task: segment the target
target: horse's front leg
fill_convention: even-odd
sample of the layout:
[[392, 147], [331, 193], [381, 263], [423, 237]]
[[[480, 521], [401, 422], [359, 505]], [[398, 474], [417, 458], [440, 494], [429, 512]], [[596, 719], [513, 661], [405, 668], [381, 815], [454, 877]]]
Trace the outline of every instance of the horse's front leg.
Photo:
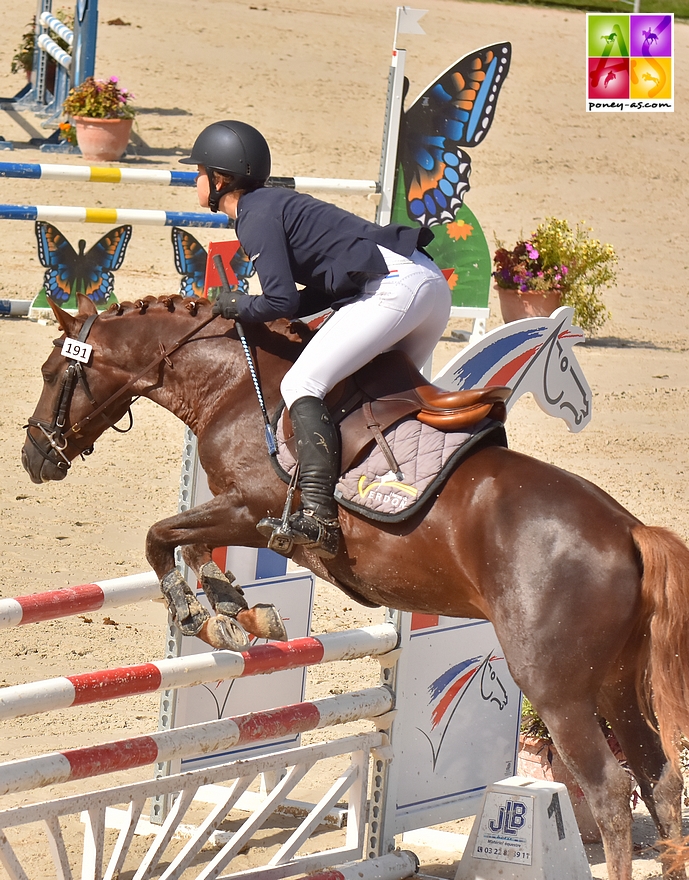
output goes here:
[[[147, 559], [160, 580], [162, 592], [174, 621], [184, 635], [195, 635], [217, 649], [244, 650], [249, 644], [248, 632], [260, 638], [286, 639], [286, 632], [278, 611], [274, 606], [262, 604], [249, 608], [242, 591], [230, 573], [224, 574], [211, 557], [211, 548], [241, 543], [242, 526], [233, 515], [235, 508], [230, 498], [223, 494], [204, 504], [157, 523], [149, 530], [146, 542]], [[184, 559], [197, 575], [216, 614], [212, 618], [174, 565], [174, 550], [181, 545]]]

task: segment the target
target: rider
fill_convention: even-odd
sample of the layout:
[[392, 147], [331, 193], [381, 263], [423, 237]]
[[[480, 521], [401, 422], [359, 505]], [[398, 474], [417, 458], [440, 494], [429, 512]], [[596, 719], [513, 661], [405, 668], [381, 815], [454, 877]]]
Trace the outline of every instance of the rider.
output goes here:
[[[427, 361], [448, 322], [452, 295], [443, 275], [422, 248], [434, 238], [430, 229], [393, 224], [382, 227], [325, 202], [286, 188], [265, 186], [272, 165], [268, 144], [259, 131], [242, 121], [218, 121], [206, 127], [196, 139], [189, 157], [179, 161], [198, 166], [197, 190], [200, 206], [225, 213], [234, 220], [237, 237], [256, 269], [263, 293], [259, 296], [222, 292], [214, 305], [215, 314], [247, 323], [305, 316], [330, 307], [334, 313], [308, 343], [281, 383], [281, 392], [293, 425], [300, 470], [301, 505], [289, 522], [292, 542], [305, 545], [324, 558], [333, 558], [337, 552], [340, 535], [337, 504], [333, 496], [338, 476], [338, 433], [323, 400], [329, 390], [382, 352], [392, 349], [403, 350], [419, 368]], [[256, 527], [269, 538], [280, 524], [280, 519], [265, 517]]]

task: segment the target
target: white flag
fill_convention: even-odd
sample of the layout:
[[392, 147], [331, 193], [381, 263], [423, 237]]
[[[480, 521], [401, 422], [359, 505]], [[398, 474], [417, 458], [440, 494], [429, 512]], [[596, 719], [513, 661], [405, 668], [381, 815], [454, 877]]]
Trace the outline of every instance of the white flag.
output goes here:
[[420, 18], [424, 16], [428, 10], [416, 9], [406, 6], [398, 7], [398, 25], [397, 32], [409, 34], [425, 34], [425, 32], [419, 24]]

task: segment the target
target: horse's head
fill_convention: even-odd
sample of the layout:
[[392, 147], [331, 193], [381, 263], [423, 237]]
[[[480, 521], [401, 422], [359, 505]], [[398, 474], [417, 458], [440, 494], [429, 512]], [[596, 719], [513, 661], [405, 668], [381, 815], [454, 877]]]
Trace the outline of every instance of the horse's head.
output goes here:
[[[95, 441], [129, 411], [133, 398], [145, 395], [174, 413], [196, 431], [200, 420], [212, 424], [218, 406], [229, 406], [248, 394], [255, 395], [250, 373], [233, 321], [215, 320], [208, 300], [178, 297], [147, 297], [134, 303], [119, 303], [99, 315], [90, 298], [79, 295], [79, 312], [74, 317], [50, 302], [62, 333], [42, 369], [44, 382], [41, 397], [27, 427], [27, 438], [22, 451], [22, 462], [34, 483], [64, 479], [75, 457], [91, 453]], [[251, 325], [250, 341], [255, 350], [265, 397], [269, 406], [278, 405], [280, 378], [303, 349], [305, 329], [281, 320], [268, 325]], [[80, 347], [93, 346], [85, 363], [73, 359], [74, 346], [68, 340]]]
[[508, 704], [508, 698], [506, 690], [496, 673], [490, 659], [486, 659], [483, 666], [480, 682], [481, 695], [482, 699], [488, 702], [495, 702], [501, 711]]
[[102, 341], [85, 363], [65, 356], [65, 343], [69, 339], [88, 344], [91, 330], [98, 315], [95, 305], [87, 296], [79, 295], [79, 312], [74, 317], [49, 301], [63, 335], [54, 341], [52, 351], [42, 367], [43, 389], [37, 406], [27, 425], [27, 436], [22, 452], [22, 462], [33, 482], [38, 483], [64, 479], [74, 458], [91, 452], [95, 441], [107, 428], [118, 422], [130, 407], [132, 395], [113, 402], [112, 406], [91, 420], [89, 416], [97, 409], [97, 401], [107, 399], [123, 383], [121, 375], [114, 375], [96, 367], [106, 359], [105, 345]]
[[559, 309], [551, 317], [554, 321], [555, 327], [546, 341], [542, 355], [545, 359], [541, 388], [533, 391], [538, 403], [547, 413], [562, 418], [566, 423], [570, 431], [577, 432], [583, 429], [591, 419], [591, 390], [573, 351], [573, 346], [585, 339], [581, 330], [571, 326], [571, 310]]
[[549, 414], [563, 419], [572, 432], [580, 431], [591, 419], [591, 390], [572, 351], [573, 345], [584, 340], [583, 331], [571, 325], [573, 309], [569, 307], [560, 307], [548, 317], [531, 317], [509, 323], [496, 328], [459, 353], [434, 379], [435, 383], [447, 388], [469, 389], [485, 386], [507, 386], [513, 390], [507, 404], [508, 412], [520, 396], [527, 392], [532, 393], [542, 409]]

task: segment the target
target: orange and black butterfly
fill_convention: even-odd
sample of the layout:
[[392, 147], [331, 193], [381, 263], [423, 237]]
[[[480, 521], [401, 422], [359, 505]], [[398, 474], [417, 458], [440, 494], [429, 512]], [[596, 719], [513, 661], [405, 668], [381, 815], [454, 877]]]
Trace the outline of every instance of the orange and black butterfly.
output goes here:
[[182, 276], [179, 294], [184, 297], [197, 296], [204, 297], [204, 286], [207, 258], [206, 249], [198, 242], [196, 238], [184, 229], [174, 226], [171, 235], [176, 269]]
[[133, 228], [129, 225], [117, 227], [109, 232], [87, 251], [85, 239], [78, 241], [78, 253], [66, 238], [56, 227], [45, 221], [36, 221], [35, 228], [38, 244], [39, 261], [46, 269], [44, 276], [45, 293], [56, 303], [65, 303], [73, 293], [83, 293], [90, 297], [96, 304], [103, 305], [110, 299], [114, 289], [113, 272], [121, 267]]
[[474, 147], [484, 138], [491, 125], [500, 90], [509, 69], [511, 50], [510, 43], [499, 43], [479, 49], [460, 59], [443, 73], [402, 115], [399, 159], [403, 176], [407, 210], [410, 217], [426, 227], [453, 221], [469, 188], [470, 156], [462, 147]]

